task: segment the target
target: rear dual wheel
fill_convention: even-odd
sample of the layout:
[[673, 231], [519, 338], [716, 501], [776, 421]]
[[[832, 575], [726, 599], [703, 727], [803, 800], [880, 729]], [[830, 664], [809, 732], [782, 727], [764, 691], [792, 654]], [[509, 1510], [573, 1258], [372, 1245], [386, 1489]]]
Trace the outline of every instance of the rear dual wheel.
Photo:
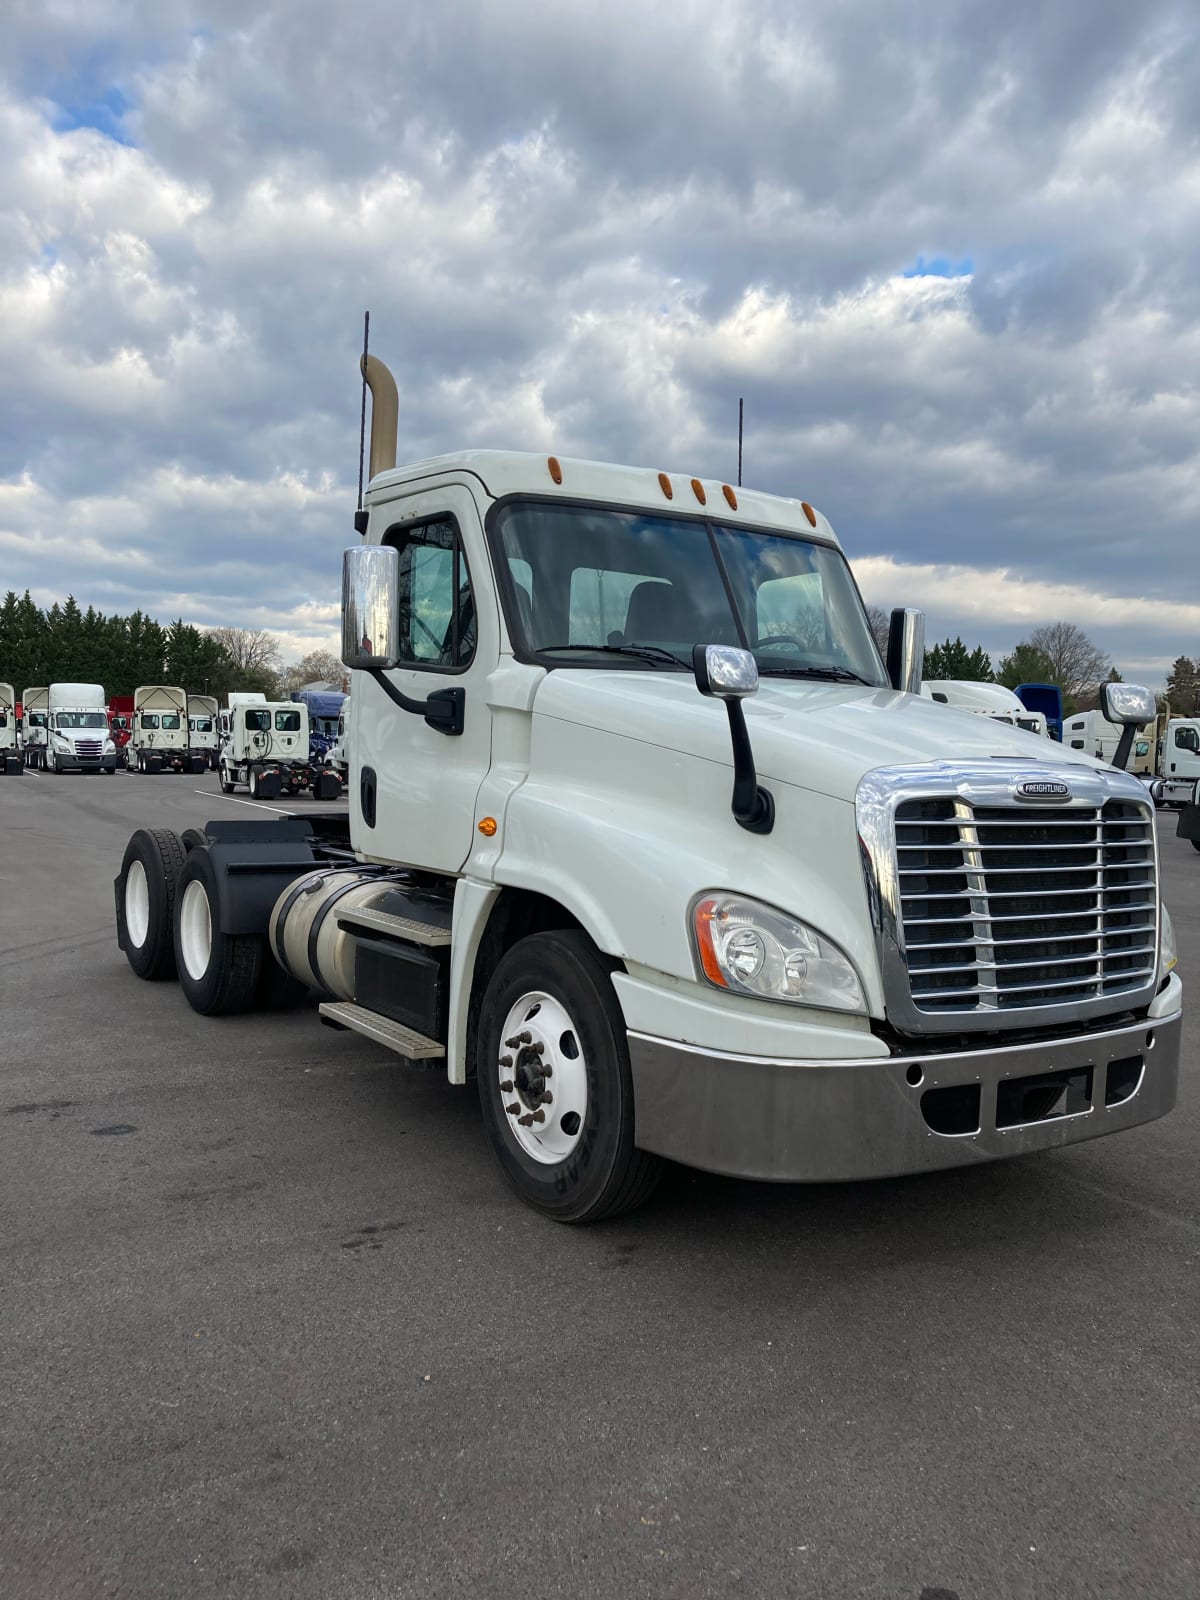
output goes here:
[[232, 935], [220, 930], [217, 872], [207, 848], [194, 848], [189, 853], [180, 878], [175, 915], [175, 945], [179, 982], [190, 1007], [204, 1016], [232, 1015], [254, 1010], [283, 1010], [299, 1004], [308, 990], [276, 964], [261, 934]]
[[141, 978], [152, 981], [174, 977], [176, 970], [173, 924], [178, 887], [185, 860], [184, 848], [179, 836], [170, 830], [140, 829], [131, 838], [124, 854], [118, 892], [120, 898], [119, 919], [123, 947], [132, 970]]

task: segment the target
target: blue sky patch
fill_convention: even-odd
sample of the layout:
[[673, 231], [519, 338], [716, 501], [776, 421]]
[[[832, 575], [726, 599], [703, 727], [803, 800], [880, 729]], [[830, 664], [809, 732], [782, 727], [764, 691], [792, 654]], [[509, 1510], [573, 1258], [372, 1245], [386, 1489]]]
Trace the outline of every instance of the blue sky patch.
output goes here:
[[53, 123], [57, 131], [68, 131], [80, 128], [92, 128], [122, 145], [131, 146], [132, 142], [125, 130], [124, 120], [131, 104], [119, 88], [113, 86], [86, 101], [58, 103]]
[[970, 275], [974, 270], [974, 262], [972, 257], [966, 256], [957, 261], [953, 261], [944, 256], [935, 256], [927, 258], [923, 255], [918, 255], [916, 262], [903, 270], [903, 276], [907, 278], [927, 276], [946, 278], [955, 278]]

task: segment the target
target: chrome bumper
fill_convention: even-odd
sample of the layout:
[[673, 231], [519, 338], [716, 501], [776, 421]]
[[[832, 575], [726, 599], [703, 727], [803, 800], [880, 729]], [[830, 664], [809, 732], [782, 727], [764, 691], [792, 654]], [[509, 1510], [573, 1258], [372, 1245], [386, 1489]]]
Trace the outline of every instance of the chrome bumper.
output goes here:
[[630, 1031], [629, 1043], [636, 1107], [637, 1146], [703, 1170], [769, 1181], [844, 1181], [922, 1172], [1055, 1148], [1130, 1128], [1165, 1115], [1176, 1104], [1182, 1013], [1163, 1018], [1085, 1036], [967, 1052], [828, 1062], [711, 1054], [695, 1047]]

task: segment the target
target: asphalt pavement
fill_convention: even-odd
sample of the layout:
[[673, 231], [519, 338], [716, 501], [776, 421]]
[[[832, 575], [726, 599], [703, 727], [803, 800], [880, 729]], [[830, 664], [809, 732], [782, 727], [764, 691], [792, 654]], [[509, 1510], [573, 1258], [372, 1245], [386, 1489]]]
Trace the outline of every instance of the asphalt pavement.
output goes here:
[[[184, 827], [242, 810], [207, 778], [31, 775], [0, 781], [0, 1600], [70, 1600], [77, 1596], [382, 1600], [386, 1597], [813, 1597], [915, 1600], [1200, 1595], [1197, 1019], [1186, 1021], [1180, 1106], [1166, 1121], [1059, 1153], [930, 1177], [841, 1187], [776, 1188], [674, 1170], [650, 1207], [610, 1225], [570, 1230], [541, 1219], [512, 1197], [486, 1147], [474, 1093], [318, 1023], [315, 1013], [205, 1020], [191, 1013], [175, 986], [137, 981], [114, 943], [112, 880], [134, 826]], [[1176, 923], [1184, 985], [1200, 970], [1200, 856], [1161, 819], [1164, 892]]]

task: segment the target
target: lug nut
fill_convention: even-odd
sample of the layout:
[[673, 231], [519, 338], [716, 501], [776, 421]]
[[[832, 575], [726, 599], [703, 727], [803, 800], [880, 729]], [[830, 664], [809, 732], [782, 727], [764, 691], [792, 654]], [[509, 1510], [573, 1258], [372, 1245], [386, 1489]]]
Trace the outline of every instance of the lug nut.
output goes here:
[[547, 1091], [543, 1091], [540, 1098], [540, 1104], [545, 1105], [553, 1103], [553, 1097], [551, 1093]]
[[503, 1068], [510, 1068], [513, 1064], [513, 1059], [510, 1055], [506, 1055], [499, 1058], [499, 1065]]
[[501, 1082], [500, 1087], [502, 1093], [512, 1092], [514, 1088], [513, 1080], [509, 1079]]
[[514, 1103], [505, 1107], [506, 1113], [511, 1116], [516, 1115], [520, 1109], [519, 1103]]
[[543, 1062], [540, 1065], [540, 1070], [542, 1077], [548, 1079], [552, 1076], [553, 1070], [550, 1065]]
[[539, 1109], [532, 1113], [530, 1121], [538, 1123], [545, 1123], [545, 1114], [543, 1110]]

